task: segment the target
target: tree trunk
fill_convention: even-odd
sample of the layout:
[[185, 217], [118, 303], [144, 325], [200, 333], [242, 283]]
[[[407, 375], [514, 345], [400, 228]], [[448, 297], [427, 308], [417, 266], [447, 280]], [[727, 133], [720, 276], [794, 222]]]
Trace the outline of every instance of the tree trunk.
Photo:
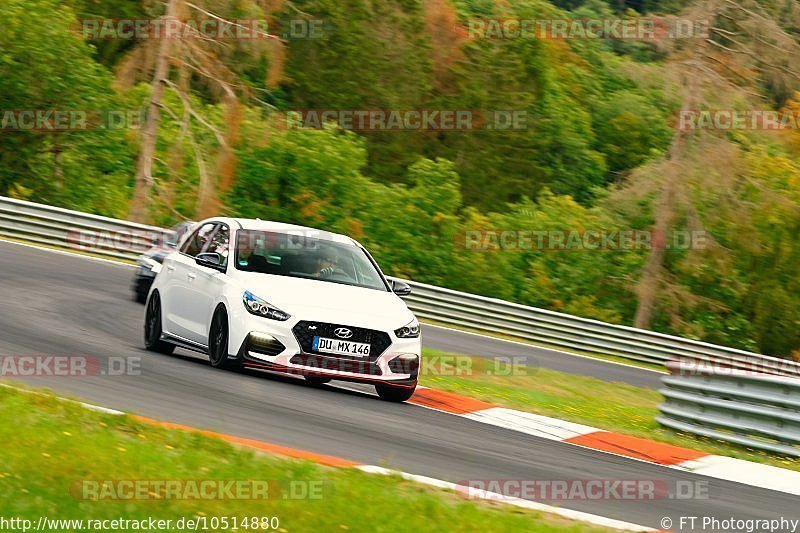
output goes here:
[[[147, 206], [150, 193], [154, 180], [152, 174], [153, 158], [155, 153], [160, 114], [160, 108], [164, 90], [163, 80], [167, 78], [169, 71], [169, 64], [172, 38], [162, 38], [160, 43], [156, 61], [150, 101], [146, 118], [141, 134], [141, 145], [137, 165], [134, 190], [129, 217], [132, 221], [141, 222], [148, 222]], [[178, 0], [168, 0], [166, 19], [176, 19]]]
[[54, 139], [51, 150], [53, 157], [53, 175], [55, 188], [60, 192], [63, 188], [64, 184], [63, 159], [63, 149], [58, 139]]
[[[655, 223], [652, 230], [650, 250], [636, 288], [637, 306], [634, 318], [634, 328], [650, 329], [659, 292], [661, 277], [667, 244], [671, 240], [670, 233], [673, 228], [673, 221], [680, 206], [678, 197], [679, 187], [686, 187], [682, 180], [685, 174], [681, 161], [686, 157], [686, 141], [691, 132], [681, 130], [674, 138], [668, 152], [668, 159], [664, 167], [664, 181], [655, 215]], [[698, 89], [693, 81], [689, 81], [682, 104], [682, 109], [693, 109], [696, 101], [696, 93]]]
[[[686, 146], [690, 131], [678, 131], [669, 147], [667, 159], [663, 168], [665, 176], [655, 214], [655, 222], [652, 230], [650, 250], [636, 288], [637, 306], [634, 318], [634, 328], [650, 329], [659, 294], [667, 244], [671, 239], [674, 218], [681, 205], [679, 195], [686, 184], [683, 180], [686, 174], [681, 163], [686, 157]], [[699, 93], [702, 89], [696, 74], [692, 72], [690, 67], [684, 66], [683, 79], [683, 95], [681, 109], [695, 109], [699, 101]], [[693, 47], [692, 56], [696, 62], [704, 56], [706, 45], [705, 41], [701, 41]], [[712, 0], [704, 4], [710, 21], [716, 15], [716, 2]]]
[[652, 231], [650, 251], [642, 271], [639, 283], [636, 289], [637, 301], [637, 307], [634, 319], [634, 328], [650, 329], [659, 291], [661, 272], [663, 265], [668, 234], [671, 230], [674, 213], [676, 207], [675, 196], [676, 179], [675, 175], [675, 169], [670, 168], [661, 194], [661, 198], [657, 210], [655, 224]]

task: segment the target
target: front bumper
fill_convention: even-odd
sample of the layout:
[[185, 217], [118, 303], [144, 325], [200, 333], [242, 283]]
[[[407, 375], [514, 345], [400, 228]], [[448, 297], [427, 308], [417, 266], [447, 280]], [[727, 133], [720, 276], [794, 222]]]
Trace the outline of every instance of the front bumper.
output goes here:
[[152, 272], [151, 269], [139, 266], [134, 274], [131, 285], [131, 289], [138, 295], [143, 296], [147, 295], [155, 279], [156, 274]]
[[[339, 380], [412, 387], [416, 385], [419, 371], [421, 352], [421, 338], [397, 338], [393, 332], [382, 332], [378, 330], [367, 330], [382, 334], [371, 337], [371, 347], [379, 349], [367, 357], [342, 356], [313, 352], [301, 333], [296, 329], [309, 322], [294, 317], [284, 323], [247, 314], [242, 340], [231, 338], [238, 348], [235, 353], [244, 366], [306, 376], [323, 376]], [[350, 328], [368, 331], [351, 325]]]

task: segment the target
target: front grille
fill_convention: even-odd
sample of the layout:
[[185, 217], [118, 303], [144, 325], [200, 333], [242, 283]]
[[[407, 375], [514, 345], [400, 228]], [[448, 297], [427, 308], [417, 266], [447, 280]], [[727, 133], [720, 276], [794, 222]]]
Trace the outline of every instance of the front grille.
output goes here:
[[359, 361], [332, 357], [307, 354], [297, 354], [290, 359], [290, 363], [323, 369], [379, 376], [381, 371], [377, 364], [366, 361]]
[[319, 352], [313, 349], [313, 338], [317, 336], [335, 339], [340, 338], [333, 332], [338, 328], [346, 328], [352, 331], [352, 336], [345, 340], [371, 344], [369, 361], [374, 361], [390, 346], [391, 342], [389, 335], [385, 332], [369, 329], [336, 324], [306, 321], [299, 321], [292, 330], [304, 353], [316, 354], [345, 359], [362, 360], [364, 359], [352, 356], [341, 356]]

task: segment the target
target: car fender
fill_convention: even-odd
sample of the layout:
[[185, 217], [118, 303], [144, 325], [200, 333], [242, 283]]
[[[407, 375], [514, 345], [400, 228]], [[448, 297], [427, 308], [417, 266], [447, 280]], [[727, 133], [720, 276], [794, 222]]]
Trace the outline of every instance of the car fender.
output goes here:
[[[236, 354], [246, 335], [243, 325], [246, 317], [242, 314], [247, 312], [242, 303], [242, 296], [244, 289], [240, 288], [239, 283], [233, 282], [229, 279], [227, 283], [222, 283], [222, 289], [218, 294], [213, 304], [213, 309], [216, 310], [219, 305], [224, 305], [228, 318], [228, 341], [229, 345], [228, 350], [228, 354]], [[208, 326], [210, 329], [210, 321]]]

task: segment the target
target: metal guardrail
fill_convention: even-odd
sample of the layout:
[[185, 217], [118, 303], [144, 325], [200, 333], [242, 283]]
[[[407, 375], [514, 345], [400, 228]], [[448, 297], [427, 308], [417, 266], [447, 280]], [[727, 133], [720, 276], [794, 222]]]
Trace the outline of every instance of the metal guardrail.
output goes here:
[[[665, 402], [659, 406], [658, 422], [667, 427], [784, 455], [800, 457], [800, 378], [800, 365], [792, 361], [634, 328], [616, 325], [411, 281], [405, 280], [414, 291], [404, 299], [418, 317], [475, 331], [571, 349], [591, 354], [608, 355], [639, 361], [666, 365], [672, 374], [663, 377]], [[8, 198], [0, 197], [0, 235], [25, 241], [81, 251], [117, 259], [133, 259], [152, 245], [154, 240], [162, 239], [170, 232], [161, 228]]]
[[[617, 356], [626, 359], [664, 365], [667, 361], [679, 358], [689, 358], [711, 366], [718, 365], [779, 375], [800, 376], [800, 364], [787, 360], [650, 331], [612, 324], [411, 281], [407, 281], [414, 291], [404, 299], [417, 316], [443, 324], [558, 347], [563, 347], [589, 354]], [[0, 235], [33, 242], [81, 250], [108, 257], [131, 259], [149, 247], [153, 238], [163, 238], [168, 230], [4, 197], [0, 197]]]
[[694, 360], [710, 367], [723, 366], [778, 375], [800, 376], [800, 364], [793, 361], [630, 327], [611, 324], [491, 298], [456, 291], [440, 287], [404, 280], [413, 288], [412, 294], [403, 298], [418, 317], [483, 332], [492, 333], [549, 345], [561, 346], [587, 353], [616, 356], [632, 360], [660, 364], [681, 358]]
[[666, 400], [659, 408], [660, 413], [656, 420], [663, 425], [679, 431], [683, 431], [787, 456], [800, 457], [800, 380], [790, 377], [768, 375], [731, 369], [727, 371], [720, 368], [710, 369], [698, 368], [692, 361], [688, 364], [676, 361], [666, 364], [671, 374], [661, 378], [664, 386], [660, 391]]
[[0, 235], [20, 240], [92, 253], [96, 255], [119, 259], [133, 259], [153, 245], [153, 240], [169, 235], [169, 231], [161, 228], [45, 205], [0, 196]]

